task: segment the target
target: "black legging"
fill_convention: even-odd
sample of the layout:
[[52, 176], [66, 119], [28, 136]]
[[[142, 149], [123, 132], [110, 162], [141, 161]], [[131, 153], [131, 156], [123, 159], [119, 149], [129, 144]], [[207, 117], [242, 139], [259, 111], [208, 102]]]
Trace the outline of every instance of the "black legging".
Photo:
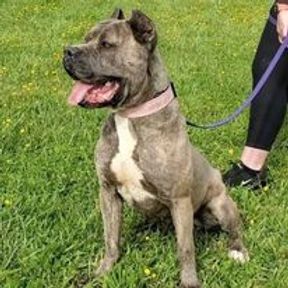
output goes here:
[[[288, 96], [288, 49], [287, 49], [276, 67], [270, 78], [256, 99], [252, 103], [250, 111], [250, 116], [248, 134], [246, 144], [246, 146], [261, 149], [268, 151], [270, 150], [284, 121], [287, 108]], [[255, 86], [263, 74], [280, 45], [276, 28], [273, 24], [268, 21], [265, 27], [254, 59], [252, 68], [253, 80], [253, 88]], [[274, 6], [271, 10], [272, 17], [276, 18], [277, 16]]]

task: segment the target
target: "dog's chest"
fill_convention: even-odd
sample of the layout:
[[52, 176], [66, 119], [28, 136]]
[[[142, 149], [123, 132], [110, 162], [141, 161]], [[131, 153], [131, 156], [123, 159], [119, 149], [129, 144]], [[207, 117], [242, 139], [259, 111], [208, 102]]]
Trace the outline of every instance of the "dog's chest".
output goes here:
[[139, 204], [147, 200], [151, 200], [155, 198], [152, 194], [147, 191], [143, 189], [141, 182], [144, 178], [142, 172], [135, 162], [133, 158], [133, 153], [136, 147], [137, 143], [137, 139], [135, 134], [128, 119], [115, 114], [115, 121], [118, 139], [118, 153], [114, 157], [111, 162], [111, 170], [115, 175], [119, 184], [118, 191], [124, 199], [131, 205], [135, 202]]

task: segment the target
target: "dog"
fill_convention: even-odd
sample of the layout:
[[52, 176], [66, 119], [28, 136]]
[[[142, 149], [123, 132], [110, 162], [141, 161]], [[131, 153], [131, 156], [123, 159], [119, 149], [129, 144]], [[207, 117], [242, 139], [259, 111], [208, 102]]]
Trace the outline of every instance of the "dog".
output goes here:
[[116, 9], [111, 17], [95, 26], [86, 36], [83, 44], [65, 47], [63, 61], [66, 71], [76, 82], [69, 97], [69, 104], [89, 108], [111, 107], [112, 112], [105, 121], [96, 149], [96, 165], [100, 188], [100, 203], [104, 226], [105, 255], [95, 273], [96, 277], [109, 272], [119, 258], [119, 244], [121, 229], [123, 202], [127, 203], [150, 217], [166, 218], [171, 216], [175, 229], [177, 240], [178, 256], [181, 267], [181, 287], [190, 288], [201, 287], [196, 271], [194, 242], [193, 238], [194, 214], [198, 214], [204, 226], [208, 228], [218, 225], [229, 234], [229, 256], [241, 262], [248, 261], [248, 254], [241, 238], [239, 215], [235, 204], [227, 194], [220, 172], [211, 166], [207, 160], [191, 145], [185, 127], [185, 120], [179, 109], [178, 101], [174, 94], [157, 46], [157, 33], [153, 21], [139, 10], [133, 10], [130, 18], [126, 19], [122, 10]]

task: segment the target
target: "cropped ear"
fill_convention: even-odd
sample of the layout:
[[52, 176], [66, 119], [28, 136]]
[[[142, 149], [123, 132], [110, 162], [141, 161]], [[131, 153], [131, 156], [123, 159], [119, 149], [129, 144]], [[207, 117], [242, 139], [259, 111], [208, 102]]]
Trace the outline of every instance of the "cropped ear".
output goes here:
[[116, 8], [111, 16], [111, 18], [112, 18], [116, 19], [121, 20], [125, 19], [125, 16], [123, 11], [121, 10], [123, 9]]
[[145, 14], [138, 10], [134, 10], [133, 9], [131, 18], [128, 21], [129, 25], [130, 25], [135, 38], [138, 42], [144, 45], [146, 45], [149, 50], [152, 51], [155, 49], [157, 42], [157, 36], [156, 29], [151, 19], [146, 16]]

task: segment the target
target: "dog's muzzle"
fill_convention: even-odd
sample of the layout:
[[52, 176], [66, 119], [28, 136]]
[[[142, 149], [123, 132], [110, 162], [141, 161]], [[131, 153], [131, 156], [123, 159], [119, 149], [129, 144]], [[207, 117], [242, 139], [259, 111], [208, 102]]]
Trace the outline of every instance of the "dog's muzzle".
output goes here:
[[71, 77], [75, 80], [79, 80], [79, 78], [75, 73], [75, 71], [74, 66], [76, 62], [77, 64], [78, 58], [81, 54], [81, 50], [78, 48], [74, 46], [66, 46], [68, 47], [64, 48], [63, 65], [66, 71], [69, 75]]

